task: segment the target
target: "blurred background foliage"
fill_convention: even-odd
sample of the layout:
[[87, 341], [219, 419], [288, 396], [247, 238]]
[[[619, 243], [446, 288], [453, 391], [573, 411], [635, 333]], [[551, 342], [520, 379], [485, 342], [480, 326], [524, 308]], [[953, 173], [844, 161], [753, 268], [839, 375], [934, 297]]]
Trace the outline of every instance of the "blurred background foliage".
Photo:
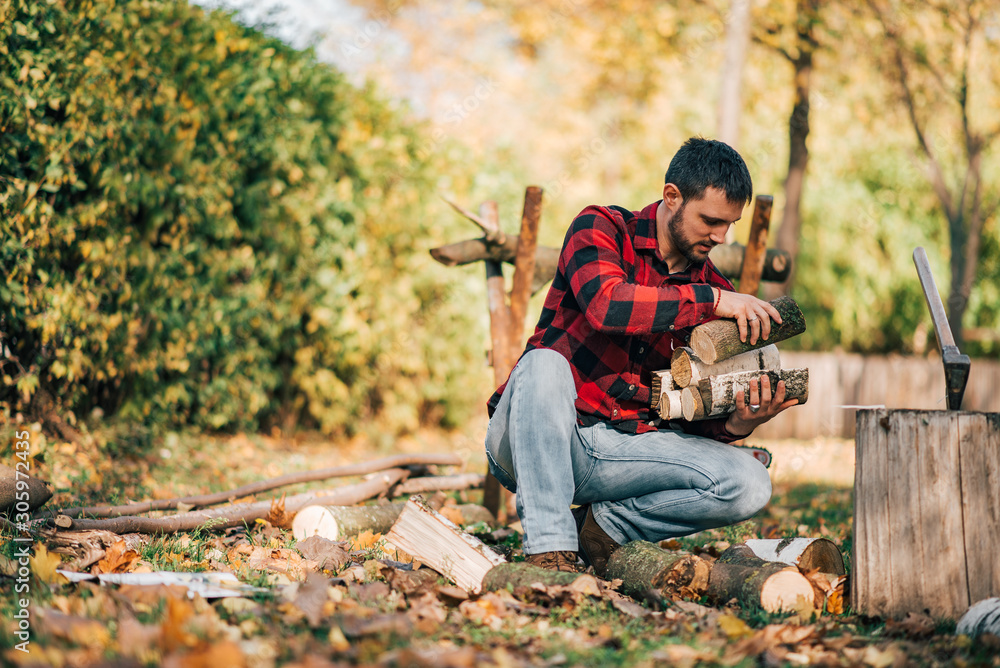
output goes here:
[[478, 399], [465, 369], [474, 343], [464, 293], [453, 294], [447, 274], [418, 249], [435, 238], [425, 211], [438, 156], [418, 154], [420, 129], [370, 87], [354, 87], [328, 65], [218, 14], [172, 0], [0, 3], [0, 114], [2, 121], [0, 188], [0, 329], [3, 333], [3, 404], [32, 413], [52, 396], [69, 416], [89, 417], [96, 409], [157, 428], [189, 424], [211, 430], [313, 427], [328, 433], [349, 433], [371, 427], [388, 434], [414, 430], [424, 421], [454, 426]]
[[[481, 266], [447, 270], [432, 264], [426, 249], [476, 234], [435, 198], [446, 191], [471, 209], [485, 199], [499, 200], [505, 230], [516, 233], [525, 185], [546, 188], [540, 242], [557, 246], [573, 216], [588, 203], [621, 204], [637, 209], [657, 199], [669, 158], [686, 137], [716, 135], [717, 85], [729, 16], [726, 2], [381, 0], [321, 3], [282, 0], [282, 12], [261, 19], [262, 0], [209, 12], [176, 0], [101, 0], [46, 3], [0, 0], [0, 255], [5, 273], [0, 289], [4, 406], [29, 412], [52, 396], [66, 415], [84, 419], [98, 410], [152, 427], [191, 425], [212, 430], [314, 428], [333, 434], [369, 429], [386, 435], [480, 418], [492, 384], [482, 353], [489, 339]], [[789, 289], [805, 310], [810, 329], [787, 347], [869, 353], [925, 353], [935, 341], [910, 256], [915, 245], [925, 245], [943, 293], [954, 280], [954, 236], [933, 176], [936, 164], [956, 202], [973, 164], [979, 175], [980, 240], [963, 314], [966, 353], [1000, 355], [1000, 236], [994, 210], [1000, 193], [996, 142], [1000, 21], [988, 2], [949, 0], [929, 6], [898, 2], [818, 3], [813, 0], [760, 0], [752, 3], [752, 38], [744, 65], [739, 147], [752, 171], [756, 192], [776, 195], [771, 239], [778, 238], [795, 129], [809, 152], [798, 221], [796, 277]], [[921, 149], [898, 77], [904, 63], [918, 118], [927, 118], [932, 152]], [[804, 63], [809, 65], [805, 121], [801, 120]], [[748, 236], [749, 210], [736, 228], [739, 241]]]

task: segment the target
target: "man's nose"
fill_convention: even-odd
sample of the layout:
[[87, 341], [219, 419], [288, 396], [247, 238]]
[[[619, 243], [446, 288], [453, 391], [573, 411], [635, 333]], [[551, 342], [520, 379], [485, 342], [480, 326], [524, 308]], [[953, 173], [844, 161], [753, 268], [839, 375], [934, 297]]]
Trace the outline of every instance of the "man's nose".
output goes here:
[[719, 245], [724, 243], [726, 239], [726, 235], [730, 226], [727, 226], [723, 228], [716, 228], [711, 230], [709, 237], [715, 245]]

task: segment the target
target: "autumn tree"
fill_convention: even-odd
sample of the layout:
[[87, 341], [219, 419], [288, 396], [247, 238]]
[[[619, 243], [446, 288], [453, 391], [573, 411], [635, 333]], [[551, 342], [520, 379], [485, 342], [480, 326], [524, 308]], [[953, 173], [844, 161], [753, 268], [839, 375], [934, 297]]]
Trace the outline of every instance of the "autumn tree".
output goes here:
[[868, 7], [874, 20], [868, 29], [872, 44], [882, 45], [874, 52], [880, 70], [893, 87], [893, 92], [914, 132], [918, 153], [916, 158], [924, 169], [947, 222], [950, 251], [950, 286], [947, 300], [949, 323], [959, 346], [963, 339], [963, 320], [978, 273], [984, 227], [1000, 205], [1000, 190], [984, 177], [984, 170], [1000, 132], [1000, 122], [994, 120], [1000, 93], [1000, 70], [996, 67], [999, 41], [996, 25], [988, 25], [994, 4], [985, 0], [948, 0], [918, 4], [888, 0], [868, 0]]

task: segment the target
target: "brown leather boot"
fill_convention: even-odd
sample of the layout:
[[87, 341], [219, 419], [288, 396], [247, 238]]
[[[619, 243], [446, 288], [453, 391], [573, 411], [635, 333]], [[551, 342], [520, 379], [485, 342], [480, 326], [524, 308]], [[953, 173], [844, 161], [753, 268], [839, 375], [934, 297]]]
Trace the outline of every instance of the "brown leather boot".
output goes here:
[[568, 572], [577, 572], [577, 553], [570, 551], [553, 551], [526, 555], [526, 562], [532, 565], [540, 567], [549, 570]]
[[596, 522], [589, 504], [573, 509], [573, 513], [577, 523], [580, 549], [584, 562], [593, 567], [596, 575], [602, 578], [606, 577], [608, 561], [613, 552], [620, 547]]

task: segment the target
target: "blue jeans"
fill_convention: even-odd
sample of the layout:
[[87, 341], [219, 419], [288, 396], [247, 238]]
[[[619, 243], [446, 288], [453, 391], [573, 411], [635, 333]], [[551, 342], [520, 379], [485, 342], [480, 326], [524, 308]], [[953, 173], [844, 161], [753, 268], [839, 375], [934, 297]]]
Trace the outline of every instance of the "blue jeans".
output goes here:
[[605, 424], [586, 427], [578, 425], [575, 406], [576, 390], [570, 366], [561, 353], [538, 348], [525, 354], [517, 364], [487, 429], [486, 450], [490, 472], [509, 490], [516, 493], [516, 507], [525, 534], [524, 553], [579, 550], [576, 526], [570, 510], [571, 504], [591, 504], [596, 522], [619, 545], [635, 540], [657, 541], [739, 522], [756, 514], [770, 500], [771, 484], [766, 468], [749, 454], [737, 448], [710, 439], [665, 429], [643, 434], [624, 434]]

